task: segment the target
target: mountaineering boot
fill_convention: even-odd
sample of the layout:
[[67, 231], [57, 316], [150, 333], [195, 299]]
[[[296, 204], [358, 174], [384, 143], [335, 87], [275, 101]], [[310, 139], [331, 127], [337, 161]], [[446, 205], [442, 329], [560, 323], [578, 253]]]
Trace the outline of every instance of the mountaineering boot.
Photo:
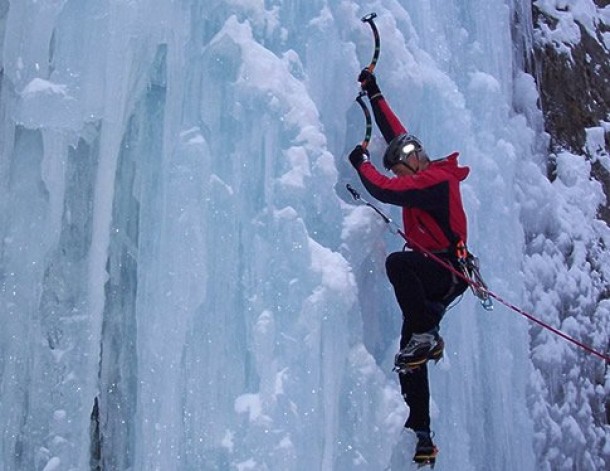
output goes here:
[[401, 372], [407, 372], [416, 368], [431, 359], [437, 362], [443, 357], [444, 341], [438, 333], [438, 329], [436, 328], [427, 332], [421, 333], [413, 333], [405, 348], [401, 349], [395, 357], [395, 370]]
[[435, 463], [435, 459], [438, 453], [438, 450], [432, 441], [431, 433], [423, 431], [417, 431], [416, 434], [418, 439], [414, 456], [413, 461], [421, 466], [429, 465], [433, 468]]

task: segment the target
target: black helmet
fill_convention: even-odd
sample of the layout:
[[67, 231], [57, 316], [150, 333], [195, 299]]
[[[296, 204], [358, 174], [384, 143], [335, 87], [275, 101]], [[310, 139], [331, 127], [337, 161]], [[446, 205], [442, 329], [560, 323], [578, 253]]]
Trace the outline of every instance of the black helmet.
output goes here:
[[419, 139], [414, 136], [404, 133], [394, 138], [390, 143], [383, 156], [383, 165], [388, 170], [399, 162], [406, 164], [406, 159], [414, 152], [420, 161], [429, 161], [429, 158]]

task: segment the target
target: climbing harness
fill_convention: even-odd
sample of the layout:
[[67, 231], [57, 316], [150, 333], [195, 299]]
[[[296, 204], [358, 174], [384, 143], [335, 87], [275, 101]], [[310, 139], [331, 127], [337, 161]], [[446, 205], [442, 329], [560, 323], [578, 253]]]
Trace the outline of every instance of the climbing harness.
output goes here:
[[489, 291], [486, 284], [483, 279], [480, 272], [480, 263], [478, 258], [469, 252], [464, 242], [461, 239], [456, 245], [456, 253], [455, 253], [458, 265], [465, 277], [472, 281], [468, 283], [473, 293], [480, 301], [483, 308], [489, 311], [493, 310], [493, 303], [489, 295]]

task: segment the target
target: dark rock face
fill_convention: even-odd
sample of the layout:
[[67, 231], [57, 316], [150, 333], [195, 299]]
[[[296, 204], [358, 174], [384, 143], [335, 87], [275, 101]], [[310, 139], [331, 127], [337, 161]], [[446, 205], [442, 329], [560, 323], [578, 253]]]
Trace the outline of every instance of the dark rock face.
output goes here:
[[[550, 135], [553, 149], [564, 148], [576, 153], [582, 153], [585, 141], [585, 128], [599, 126], [600, 121], [610, 120], [610, 57], [608, 49], [604, 45], [603, 34], [610, 32], [610, 27], [602, 23], [597, 24], [596, 37], [592, 37], [582, 24], [578, 24], [581, 38], [579, 44], [569, 45], [568, 52], [562, 52], [559, 44], [536, 42], [534, 52], [537, 70], [533, 73], [538, 78], [547, 131]], [[554, 30], [558, 25], [558, 20], [542, 12], [534, 1], [532, 14], [536, 31], [540, 31], [544, 27]], [[595, 0], [596, 5], [601, 8], [610, 4], [610, 0]], [[606, 134], [606, 145], [610, 144], [610, 136]]]
[[[585, 147], [585, 129], [597, 126], [603, 121], [610, 121], [610, 52], [602, 35], [610, 33], [610, 25], [598, 22], [593, 36], [583, 25], [576, 23], [580, 31], [580, 43], [567, 45], [541, 40], [535, 41], [533, 66], [538, 70], [529, 71], [537, 78], [541, 96], [541, 103], [545, 120], [545, 127], [550, 136], [551, 152], [563, 149], [588, 157]], [[532, 3], [532, 16], [536, 35], [541, 36], [544, 29], [555, 30], [560, 22], [552, 16], [541, 11], [535, 0]], [[594, 161], [592, 165], [592, 176], [602, 184], [606, 195], [610, 195], [610, 172], [599, 163]], [[599, 208], [599, 217], [610, 225], [610, 200], [605, 205]], [[605, 137], [605, 152], [610, 154], [610, 131], [606, 130]], [[594, 4], [600, 9], [610, 5], [610, 0], [594, 0]], [[548, 167], [548, 176], [553, 181], [555, 165], [551, 157]], [[567, 5], [564, 11], [570, 13]]]
[[585, 139], [584, 129], [598, 125], [601, 120], [607, 119], [607, 114], [610, 107], [610, 61], [607, 51], [601, 48], [600, 43], [589, 36], [583, 27], [579, 25], [582, 37], [580, 46], [572, 49], [572, 57], [559, 53], [550, 44], [535, 51], [536, 61], [541, 67], [539, 77], [542, 94], [542, 102], [548, 131], [551, 135], [553, 144], [577, 152], [582, 151]]
[[[597, 126], [603, 121], [610, 121], [610, 52], [605, 44], [603, 35], [610, 33], [610, 26], [599, 21], [596, 25], [595, 37], [581, 24], [576, 23], [580, 31], [580, 43], [562, 49], [561, 44], [545, 41], [536, 41], [534, 48], [534, 66], [538, 70], [530, 71], [537, 77], [546, 129], [551, 138], [551, 152], [563, 149], [588, 157], [585, 147], [585, 129]], [[535, 31], [539, 32], [547, 28], [554, 31], [558, 26], [558, 20], [540, 10], [533, 0], [532, 13]], [[598, 162], [593, 162], [592, 176], [602, 184], [606, 195], [610, 195], [610, 172]], [[599, 208], [599, 217], [610, 225], [610, 203]], [[610, 130], [605, 132], [605, 152], [610, 154]], [[593, 0], [599, 9], [610, 5], [610, 0]], [[554, 179], [554, 167], [552, 159], [548, 167], [549, 178]]]

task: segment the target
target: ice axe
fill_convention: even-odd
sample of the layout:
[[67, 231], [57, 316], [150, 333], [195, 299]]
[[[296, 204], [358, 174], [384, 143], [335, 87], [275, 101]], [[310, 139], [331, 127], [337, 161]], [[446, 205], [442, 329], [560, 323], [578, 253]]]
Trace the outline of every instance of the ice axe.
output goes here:
[[[380, 53], [380, 36], [374, 20], [378, 16], [374, 11], [361, 18], [361, 22], [368, 23], [372, 30], [374, 38], [374, 50], [372, 59], [366, 69], [372, 74], [376, 66]], [[365, 116], [366, 126], [365, 136], [361, 144], [363, 150], [366, 150], [370, 141], [372, 130], [372, 121], [370, 112], [362, 97], [367, 94], [361, 90], [356, 99], [359, 105], [362, 109]]]

